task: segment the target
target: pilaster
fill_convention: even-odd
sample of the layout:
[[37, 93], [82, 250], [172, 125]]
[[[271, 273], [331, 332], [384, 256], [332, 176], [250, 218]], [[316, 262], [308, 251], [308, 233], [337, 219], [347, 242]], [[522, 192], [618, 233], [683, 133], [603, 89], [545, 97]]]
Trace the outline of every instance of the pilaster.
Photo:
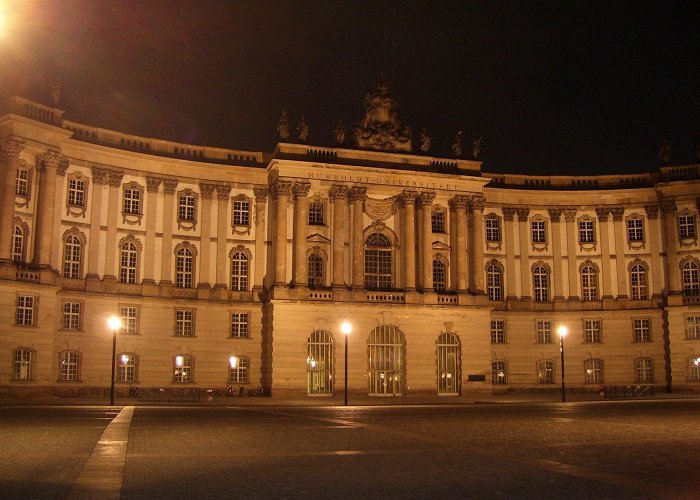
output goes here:
[[307, 181], [298, 181], [293, 184], [294, 204], [294, 212], [295, 216], [294, 225], [294, 236], [293, 257], [294, 261], [293, 272], [293, 281], [296, 287], [307, 286], [308, 280], [305, 256], [306, 244], [306, 229], [308, 221], [308, 208], [309, 204], [308, 195], [311, 184]]
[[329, 191], [329, 198], [333, 204], [332, 250], [333, 255], [332, 260], [332, 287], [341, 289], [344, 285], [344, 265], [345, 261], [344, 250], [346, 236], [345, 235], [345, 229], [348, 225], [346, 218], [346, 203], [348, 187], [344, 185], [333, 185]]
[[350, 188], [348, 195], [352, 208], [352, 242], [351, 246], [352, 252], [352, 285], [353, 289], [358, 290], [364, 288], [364, 243], [363, 239], [364, 219], [364, 201], [366, 197], [367, 188], [359, 186], [354, 186]]

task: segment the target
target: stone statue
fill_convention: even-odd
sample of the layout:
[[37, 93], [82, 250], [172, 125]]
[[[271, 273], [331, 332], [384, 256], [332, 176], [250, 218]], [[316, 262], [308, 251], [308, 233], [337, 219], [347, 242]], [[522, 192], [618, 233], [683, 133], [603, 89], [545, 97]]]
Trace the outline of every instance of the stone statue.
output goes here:
[[346, 130], [341, 120], [340, 119], [337, 125], [333, 131], [336, 142], [340, 145], [341, 145], [345, 142], [346, 134]]
[[307, 123], [302, 115], [301, 119], [297, 128], [298, 134], [298, 138], [300, 143], [307, 143], [309, 136], [309, 128]]
[[662, 163], [662, 164], [666, 164], [670, 163], [670, 154], [671, 148], [670, 143], [668, 139], [664, 138], [661, 142], [658, 156]]
[[461, 158], [462, 154], [462, 134], [463, 132], [461, 130], [457, 132], [455, 139], [452, 146], [452, 151], [456, 159], [457, 158]]
[[482, 138], [482, 136], [478, 136], [475, 131], [474, 133], [473, 131], [472, 140], [472, 155], [474, 159], [477, 159], [479, 154], [480, 154], [480, 145]]
[[61, 82], [60, 77], [56, 76], [51, 84], [50, 93], [50, 102], [53, 107], [57, 107], [60, 105], [61, 91]]
[[375, 91], [367, 92], [365, 99], [365, 115], [355, 126], [352, 131], [352, 138], [356, 146], [362, 149], [368, 149], [386, 151], [412, 152], [411, 129], [398, 119], [398, 99], [389, 91], [389, 87], [382, 75]]
[[695, 144], [695, 151], [698, 163], [699, 161], [700, 163], [700, 134], [698, 134]]
[[289, 126], [286, 114], [286, 111], [282, 111], [282, 114], [278, 122], [277, 129], [279, 134], [279, 138], [281, 142], [286, 142], [289, 138]]
[[431, 146], [431, 139], [429, 135], [427, 133], [425, 128], [423, 128], [420, 133], [420, 151], [423, 153], [427, 153], [429, 150]]

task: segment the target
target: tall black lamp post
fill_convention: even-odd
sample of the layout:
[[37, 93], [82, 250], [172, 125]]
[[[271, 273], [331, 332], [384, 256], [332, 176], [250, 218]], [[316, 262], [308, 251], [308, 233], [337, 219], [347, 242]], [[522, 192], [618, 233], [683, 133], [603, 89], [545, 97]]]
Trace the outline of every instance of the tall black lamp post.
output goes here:
[[568, 333], [568, 329], [565, 325], [558, 326], [558, 332], [560, 339], [561, 370], [561, 382], [562, 402], [566, 402], [565, 389], [565, 371], [564, 348], [564, 338]]
[[347, 406], [348, 404], [348, 339], [350, 334], [352, 330], [352, 325], [348, 321], [344, 321], [341, 326], [341, 331], [344, 335], [344, 376], [344, 405]]
[[113, 316], [109, 318], [108, 323], [109, 327], [112, 331], [112, 356], [111, 379], [110, 405], [114, 406], [115, 390], [115, 382], [116, 360], [116, 342], [117, 332], [121, 327], [122, 325], [120, 317]]

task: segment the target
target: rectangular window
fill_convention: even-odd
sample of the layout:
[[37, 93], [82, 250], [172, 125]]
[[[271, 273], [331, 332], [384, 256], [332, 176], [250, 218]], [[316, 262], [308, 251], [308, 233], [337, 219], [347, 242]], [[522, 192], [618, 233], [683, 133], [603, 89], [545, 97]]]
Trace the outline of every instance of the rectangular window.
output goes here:
[[63, 307], [63, 317], [62, 328], [65, 330], [80, 330], [81, 324], [81, 304], [77, 302], [64, 302]]
[[686, 316], [686, 338], [691, 339], [700, 339], [700, 315]]
[[546, 243], [546, 225], [545, 221], [534, 220], [531, 221], [532, 243]]
[[60, 357], [59, 370], [59, 381], [77, 381], [78, 379], [80, 355], [76, 352], [63, 352]]
[[599, 384], [603, 383], [603, 361], [599, 359], [589, 359], [584, 362], [585, 378], [585, 384]]
[[21, 295], [17, 297], [16, 321], [16, 325], [21, 326], [34, 326], [34, 313], [35, 297], [31, 296], [25, 296]]
[[309, 202], [308, 219], [308, 225], [324, 225], [324, 203], [320, 202]]
[[194, 336], [194, 328], [193, 311], [188, 309], [177, 309], [176, 312], [176, 323], [175, 336]]
[[184, 195], [179, 198], [178, 218], [182, 221], [190, 221], [195, 220], [195, 200], [194, 196]]
[[17, 172], [16, 183], [16, 196], [29, 197], [29, 173], [28, 169], [18, 168]]
[[250, 203], [246, 200], [235, 200], [233, 203], [233, 224], [236, 225], [248, 226], [250, 222], [249, 221], [249, 207]]
[[68, 189], [68, 205], [83, 207], [84, 205], [85, 183], [83, 180], [77, 179], [70, 179]]
[[538, 384], [554, 384], [554, 373], [553, 371], [554, 367], [554, 363], [550, 361], [539, 361], [538, 364]]
[[433, 233], [445, 233], [445, 213], [439, 210], [435, 210], [431, 212], [431, 225]]
[[182, 382], [184, 383], [193, 381], [192, 375], [193, 363], [192, 357], [188, 355], [179, 355], [175, 357], [174, 364], [174, 382]]
[[597, 320], [584, 320], [584, 343], [601, 343], [601, 321], [596, 319]]
[[130, 188], [126, 188], [124, 191], [124, 201], [123, 212], [127, 214], [140, 214], [140, 210], [141, 194], [140, 190]]
[[134, 355], [124, 353], [118, 356], [118, 382], [136, 382], [136, 359]]
[[646, 383], [653, 382], [654, 379], [653, 374], [653, 360], [650, 358], [643, 358], [635, 361], [635, 382], [640, 383]]
[[595, 241], [594, 232], [594, 226], [592, 220], [583, 220], [578, 222], [579, 242], [582, 243], [592, 243]]
[[684, 238], [695, 238], [696, 234], [696, 224], [695, 215], [681, 215], [678, 217], [679, 231], [679, 237], [683, 239]]
[[633, 242], [639, 242], [644, 241], [643, 224], [643, 220], [640, 218], [632, 218], [627, 220], [628, 241]]
[[240, 338], [248, 338], [249, 334], [249, 317], [248, 313], [231, 313], [231, 337]]
[[138, 311], [136, 307], [132, 306], [121, 306], [120, 311], [122, 324], [121, 333], [126, 334], [138, 334], [138, 321], [137, 323], [138, 315]]
[[634, 342], [651, 342], [650, 329], [650, 319], [646, 318], [638, 318], [633, 320], [634, 332]]
[[536, 320], [537, 339], [537, 343], [552, 343], [552, 322], [549, 320]]
[[229, 383], [241, 383], [245, 384], [248, 383], [248, 370], [249, 362], [248, 358], [244, 357], [231, 357], [229, 365]]
[[505, 343], [505, 320], [491, 320], [490, 324], [491, 344], [501, 344]]
[[32, 380], [32, 351], [24, 349], [18, 349], [14, 352], [13, 375], [13, 380]]
[[500, 220], [491, 216], [490, 218], [485, 219], [486, 241], [491, 242], [501, 242], [500, 224]]

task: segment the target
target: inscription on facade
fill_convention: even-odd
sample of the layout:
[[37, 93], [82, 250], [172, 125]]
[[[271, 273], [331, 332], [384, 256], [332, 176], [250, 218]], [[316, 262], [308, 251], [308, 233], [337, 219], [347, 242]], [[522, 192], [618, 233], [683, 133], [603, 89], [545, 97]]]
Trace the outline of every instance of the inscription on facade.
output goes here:
[[358, 182], [368, 184], [377, 184], [404, 187], [415, 187], [457, 191], [459, 187], [455, 184], [438, 182], [395, 179], [369, 176], [355, 175], [349, 175], [313, 172], [309, 172], [309, 179], [325, 180], [347, 182]]

